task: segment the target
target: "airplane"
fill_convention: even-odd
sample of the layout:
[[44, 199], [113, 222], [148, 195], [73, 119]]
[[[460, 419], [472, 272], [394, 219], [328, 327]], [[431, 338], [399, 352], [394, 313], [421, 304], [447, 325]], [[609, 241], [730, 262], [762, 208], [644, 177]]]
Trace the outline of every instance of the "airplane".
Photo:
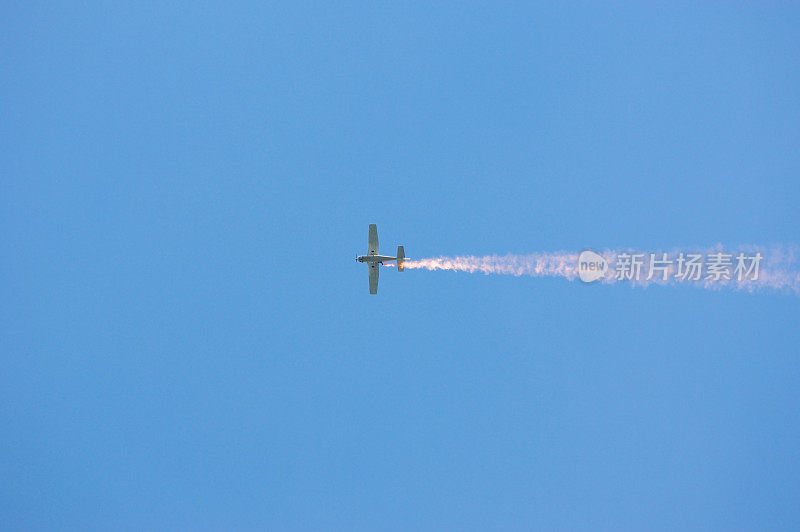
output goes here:
[[376, 224], [369, 224], [368, 253], [365, 255], [356, 256], [356, 262], [367, 263], [369, 267], [369, 284], [370, 294], [377, 294], [377, 290], [379, 274], [379, 266], [384, 262], [397, 261], [397, 265], [398, 271], [404, 271], [404, 262], [405, 258], [403, 246], [397, 246], [397, 257], [378, 255], [378, 243], [377, 228]]

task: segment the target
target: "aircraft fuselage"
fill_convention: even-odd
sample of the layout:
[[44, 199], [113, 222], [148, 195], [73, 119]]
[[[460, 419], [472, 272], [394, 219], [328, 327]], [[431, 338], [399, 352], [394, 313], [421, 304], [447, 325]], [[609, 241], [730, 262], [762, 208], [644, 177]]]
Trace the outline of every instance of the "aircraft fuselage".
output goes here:
[[357, 257], [356, 260], [359, 262], [367, 262], [365, 263], [377, 262], [379, 263], [393, 261], [397, 259], [397, 257], [389, 256], [384, 256], [375, 254], [377, 255], [362, 255]]

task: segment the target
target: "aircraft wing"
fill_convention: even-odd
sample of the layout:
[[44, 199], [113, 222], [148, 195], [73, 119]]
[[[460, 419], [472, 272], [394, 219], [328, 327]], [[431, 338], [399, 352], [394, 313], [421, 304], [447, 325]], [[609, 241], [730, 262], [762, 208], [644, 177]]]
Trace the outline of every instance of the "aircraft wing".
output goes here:
[[378, 254], [378, 243], [377, 228], [376, 224], [370, 224], [369, 227], [368, 252], [369, 255], [374, 255]]
[[369, 282], [370, 294], [377, 294], [378, 281], [379, 277], [379, 263], [369, 263]]

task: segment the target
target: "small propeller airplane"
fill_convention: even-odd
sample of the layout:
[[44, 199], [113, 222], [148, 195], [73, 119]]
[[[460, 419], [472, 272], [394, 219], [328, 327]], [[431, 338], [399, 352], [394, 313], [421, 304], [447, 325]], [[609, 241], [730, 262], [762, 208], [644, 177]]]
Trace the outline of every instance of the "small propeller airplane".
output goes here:
[[398, 271], [404, 271], [404, 262], [405, 258], [403, 246], [397, 246], [397, 257], [378, 255], [378, 243], [377, 228], [376, 224], [369, 224], [368, 253], [365, 255], [356, 256], [356, 262], [368, 263], [369, 271], [369, 284], [370, 294], [377, 294], [377, 290], [379, 274], [379, 266], [385, 262], [397, 261], [397, 265]]

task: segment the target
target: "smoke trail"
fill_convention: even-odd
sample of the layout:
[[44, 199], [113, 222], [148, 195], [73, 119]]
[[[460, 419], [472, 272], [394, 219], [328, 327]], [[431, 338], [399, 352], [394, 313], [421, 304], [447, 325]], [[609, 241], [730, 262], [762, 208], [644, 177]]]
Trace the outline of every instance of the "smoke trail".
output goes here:
[[575, 267], [578, 257], [578, 253], [555, 252], [557, 253], [540, 253], [521, 255], [460, 256], [429, 258], [404, 261], [405, 269], [445, 270], [462, 271], [473, 273], [478, 272], [486, 274], [503, 274], [517, 276], [548, 277], [562, 277], [572, 280], [578, 276]]
[[[729, 289], [753, 291], [768, 289], [800, 295], [800, 253], [797, 248], [787, 247], [766, 248], [754, 246], [741, 247], [732, 251], [718, 246], [711, 249], [686, 251], [672, 250], [666, 257], [674, 259], [682, 254], [701, 255], [704, 259], [715, 253], [731, 254], [731, 264], [726, 275], [716, 279], [703, 269], [698, 279], [680, 278], [679, 266], [676, 259], [648, 278], [648, 267], [653, 253], [656, 261], [664, 256], [662, 252], [644, 252], [632, 250], [605, 250], [600, 253], [608, 262], [608, 269], [598, 281], [604, 284], [626, 284], [643, 287], [653, 284], [664, 285], [690, 285], [710, 289]], [[475, 273], [538, 277], [558, 277], [573, 281], [579, 277], [577, 268], [579, 253], [562, 251], [525, 254], [487, 255], [443, 256], [404, 261], [405, 269], [445, 270]], [[759, 264], [757, 276], [739, 276], [735, 270], [736, 258], [739, 253], [752, 256], [758, 253], [763, 257]], [[644, 258], [639, 278], [620, 277], [621, 261], [638, 254]]]

